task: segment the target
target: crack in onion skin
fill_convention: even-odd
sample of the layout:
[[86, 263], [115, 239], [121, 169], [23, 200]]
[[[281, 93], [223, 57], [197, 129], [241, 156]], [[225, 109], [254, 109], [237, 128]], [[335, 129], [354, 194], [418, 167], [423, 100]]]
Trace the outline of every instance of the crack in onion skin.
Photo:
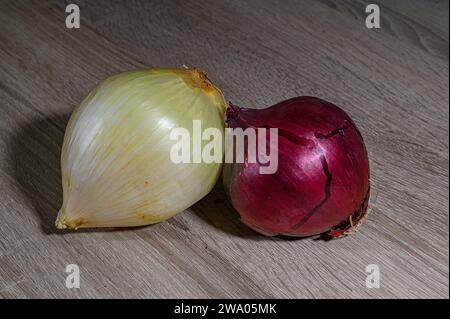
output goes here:
[[332, 237], [340, 237], [349, 233], [353, 225], [359, 225], [367, 212], [370, 191], [368, 154], [361, 134], [352, 120], [341, 108], [329, 102], [313, 97], [304, 96], [290, 99], [265, 109], [247, 109], [230, 104], [227, 110], [227, 125], [232, 128], [253, 129], [258, 134], [257, 128], [278, 128], [278, 169], [274, 174], [264, 175], [259, 173], [260, 163], [240, 163], [226, 164], [224, 168], [224, 183], [233, 206], [238, 212], [243, 223], [258, 232], [268, 236], [283, 235], [302, 237], [320, 234], [327, 232]]

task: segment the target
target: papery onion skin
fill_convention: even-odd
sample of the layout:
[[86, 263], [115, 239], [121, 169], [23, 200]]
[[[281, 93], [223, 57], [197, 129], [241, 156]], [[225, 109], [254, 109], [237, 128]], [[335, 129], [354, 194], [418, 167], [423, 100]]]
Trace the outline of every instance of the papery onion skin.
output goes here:
[[283, 235], [302, 237], [320, 234], [328, 232], [331, 237], [341, 237], [361, 222], [367, 211], [370, 191], [369, 174], [369, 159], [362, 136], [351, 118], [339, 107], [329, 102], [313, 97], [304, 96], [290, 99], [265, 109], [245, 109], [230, 104], [227, 110], [227, 123], [230, 128], [278, 128], [278, 171], [270, 175], [259, 174], [259, 163], [241, 163], [225, 164], [223, 177], [224, 182], [233, 206], [238, 212], [243, 223], [258, 232], [268, 236]]
[[143, 69], [123, 73], [107, 78], [91, 91], [72, 115], [66, 129], [61, 158], [63, 193], [63, 204], [56, 221], [57, 228], [116, 227], [140, 226], [160, 222], [184, 210], [209, 193], [220, 175], [222, 163], [173, 163], [170, 158], [170, 150], [175, 142], [170, 139], [170, 131], [176, 127], [184, 127], [192, 132], [192, 120], [201, 120], [204, 127], [213, 127], [223, 131], [225, 104], [222, 94], [199, 69]]

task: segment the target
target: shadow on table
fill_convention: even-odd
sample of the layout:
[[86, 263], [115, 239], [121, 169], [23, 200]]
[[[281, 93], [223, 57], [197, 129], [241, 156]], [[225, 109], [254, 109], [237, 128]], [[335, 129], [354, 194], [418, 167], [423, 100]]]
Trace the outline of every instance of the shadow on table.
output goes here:
[[[58, 211], [62, 204], [62, 190], [61, 181], [60, 158], [65, 128], [71, 114], [64, 114], [33, 121], [19, 128], [14, 134], [9, 146], [9, 154], [8, 158], [9, 164], [12, 169], [12, 173], [21, 191], [24, 196], [25, 202], [39, 218], [41, 222], [41, 229], [46, 234], [65, 234], [74, 232], [69, 230], [57, 230], [54, 224]], [[141, 227], [135, 227], [126, 229], [110, 228], [84, 229], [77, 230], [77, 232], [104, 232], [133, 230]]]
[[310, 237], [303, 237], [303, 238], [280, 235], [272, 237], [266, 237], [252, 230], [241, 222], [238, 212], [233, 207], [228, 199], [221, 178], [210, 193], [200, 201], [190, 208], [200, 217], [209, 224], [222, 231], [235, 236], [255, 240], [291, 241], [298, 241], [307, 239], [311, 240], [330, 240], [326, 235], [321, 235]]
[[190, 208], [195, 214], [210, 225], [226, 233], [239, 237], [257, 239], [261, 239], [265, 238], [243, 224], [240, 221], [239, 215], [230, 203], [225, 192], [225, 190], [220, 178], [216, 185], [210, 193]]
[[65, 127], [69, 119], [69, 115], [60, 115], [42, 119], [36, 120], [21, 127], [15, 132], [10, 143], [9, 152], [9, 164], [13, 171], [13, 175], [24, 197], [26, 202], [39, 217], [41, 221], [42, 230], [47, 234], [56, 232], [54, 225], [54, 221], [57, 213], [62, 203], [62, 192], [60, 174], [60, 165], [59, 161], [64, 132]]

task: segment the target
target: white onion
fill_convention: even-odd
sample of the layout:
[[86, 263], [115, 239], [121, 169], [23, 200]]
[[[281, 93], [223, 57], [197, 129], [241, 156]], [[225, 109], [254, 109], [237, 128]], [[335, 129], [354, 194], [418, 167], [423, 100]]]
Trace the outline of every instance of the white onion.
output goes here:
[[57, 228], [114, 227], [136, 226], [156, 223], [166, 219], [184, 210], [199, 200], [211, 190], [220, 174], [222, 163], [173, 163], [170, 159], [170, 150], [174, 143], [169, 136], [173, 128], [182, 127], [192, 130], [193, 120], [201, 120], [202, 127], [213, 127], [223, 131], [223, 116], [225, 104], [222, 94], [207, 78], [203, 72], [197, 69], [144, 69], [119, 74], [106, 79], [93, 89], [71, 116], [65, 134], [61, 160], [63, 191], [63, 204], [56, 221]]

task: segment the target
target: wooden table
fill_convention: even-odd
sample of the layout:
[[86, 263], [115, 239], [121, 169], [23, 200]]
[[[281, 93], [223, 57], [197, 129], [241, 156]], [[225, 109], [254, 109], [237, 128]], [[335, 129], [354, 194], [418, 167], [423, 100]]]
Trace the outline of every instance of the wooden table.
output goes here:
[[[75, 1], [81, 10], [81, 28], [66, 29], [65, 1], [10, 1], [0, 2], [0, 297], [64, 297], [195, 297], [380, 298], [449, 297], [448, 267], [449, 221], [448, 179], [449, 53], [448, 1], [395, 0], [381, 1], [381, 29], [366, 29], [366, 2], [349, 0], [288, 1]], [[372, 213], [356, 235], [341, 240], [327, 241], [304, 239], [267, 238], [256, 234], [240, 223], [229, 203], [220, 184], [206, 197], [191, 208], [169, 220], [153, 226], [127, 230], [103, 230], [63, 232], [55, 230], [54, 221], [62, 200], [59, 161], [62, 140], [66, 123], [72, 110], [98, 81], [110, 74], [144, 66], [176, 67], [195, 66], [206, 70], [214, 82], [222, 87], [227, 99], [248, 107], [265, 107], [298, 94], [319, 96], [344, 107], [361, 129], [370, 154], [373, 186]], [[67, 264], [80, 266], [80, 289], [66, 289]], [[366, 287], [366, 266], [376, 264], [381, 274], [380, 289]]]

